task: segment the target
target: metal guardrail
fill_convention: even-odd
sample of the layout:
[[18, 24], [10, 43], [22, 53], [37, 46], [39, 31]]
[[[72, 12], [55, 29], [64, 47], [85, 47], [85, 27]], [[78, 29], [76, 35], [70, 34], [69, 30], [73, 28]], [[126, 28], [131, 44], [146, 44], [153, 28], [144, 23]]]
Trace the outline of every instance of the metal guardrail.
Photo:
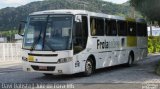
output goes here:
[[22, 49], [21, 50], [22, 44], [20, 43], [0, 43], [0, 62], [11, 61], [20, 61], [21, 57]]

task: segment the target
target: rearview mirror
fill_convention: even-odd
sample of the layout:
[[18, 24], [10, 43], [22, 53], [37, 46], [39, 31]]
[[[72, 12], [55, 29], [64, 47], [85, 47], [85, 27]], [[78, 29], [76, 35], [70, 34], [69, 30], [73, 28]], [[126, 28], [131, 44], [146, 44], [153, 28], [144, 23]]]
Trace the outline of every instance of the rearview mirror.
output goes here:
[[[23, 28], [25, 23], [28, 23], [25, 21], [20, 21], [18, 32], [18, 33], [20, 36], [24, 36], [24, 32]], [[22, 32], [22, 30], [23, 30], [23, 31]]]
[[76, 15], [75, 17], [75, 21], [78, 22], [82, 22], [82, 16], [80, 15]]

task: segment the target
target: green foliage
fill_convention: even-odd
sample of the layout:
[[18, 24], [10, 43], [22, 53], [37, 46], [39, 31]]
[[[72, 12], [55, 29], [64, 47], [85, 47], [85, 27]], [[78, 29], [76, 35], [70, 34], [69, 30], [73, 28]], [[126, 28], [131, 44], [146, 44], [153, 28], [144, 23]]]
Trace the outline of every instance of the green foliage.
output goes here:
[[151, 53], [160, 52], [160, 36], [155, 36], [157, 37], [148, 37], [148, 52]]
[[7, 40], [11, 42], [14, 41], [14, 37], [16, 33], [17, 35], [18, 31], [16, 30], [8, 30], [6, 31], [0, 31], [0, 36], [3, 37], [7, 37]]
[[146, 16], [149, 20], [154, 21], [158, 21], [160, 26], [160, 15], [159, 11], [160, 7], [159, 2], [160, 4], [160, 0], [130, 0], [131, 5], [135, 7], [136, 10], [140, 11], [142, 15]]
[[151, 40], [152, 42], [151, 38], [148, 38], [148, 52], [151, 53], [153, 52], [153, 46]]

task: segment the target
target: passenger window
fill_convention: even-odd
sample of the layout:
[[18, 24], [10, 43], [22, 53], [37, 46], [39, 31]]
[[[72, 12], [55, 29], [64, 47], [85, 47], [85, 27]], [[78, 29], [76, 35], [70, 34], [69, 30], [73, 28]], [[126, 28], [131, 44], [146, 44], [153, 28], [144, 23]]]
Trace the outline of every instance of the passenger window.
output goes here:
[[107, 20], [106, 18], [105, 23], [106, 24], [105, 27], [106, 35], [109, 36], [116, 36], [117, 34], [117, 29], [116, 20]]
[[143, 28], [144, 36], [148, 36], [147, 28], [147, 24], [143, 24]]
[[147, 25], [144, 23], [137, 23], [137, 35], [140, 36], [147, 36]]
[[104, 22], [103, 18], [97, 18], [91, 17], [90, 21], [91, 35], [94, 36], [104, 36]]
[[128, 36], [136, 36], [136, 23], [134, 22], [128, 22], [128, 29], [127, 33], [128, 31]]
[[126, 36], [127, 34], [127, 22], [123, 21], [117, 21], [118, 34], [120, 36]]

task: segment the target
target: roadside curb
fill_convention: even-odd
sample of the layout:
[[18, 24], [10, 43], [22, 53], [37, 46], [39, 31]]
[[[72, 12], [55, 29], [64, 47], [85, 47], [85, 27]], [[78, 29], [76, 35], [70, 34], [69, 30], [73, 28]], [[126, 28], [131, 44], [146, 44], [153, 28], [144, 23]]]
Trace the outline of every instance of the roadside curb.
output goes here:
[[19, 65], [23, 62], [19, 61], [7, 61], [3, 62], [0, 62], [0, 67], [7, 66], [12, 66]]

